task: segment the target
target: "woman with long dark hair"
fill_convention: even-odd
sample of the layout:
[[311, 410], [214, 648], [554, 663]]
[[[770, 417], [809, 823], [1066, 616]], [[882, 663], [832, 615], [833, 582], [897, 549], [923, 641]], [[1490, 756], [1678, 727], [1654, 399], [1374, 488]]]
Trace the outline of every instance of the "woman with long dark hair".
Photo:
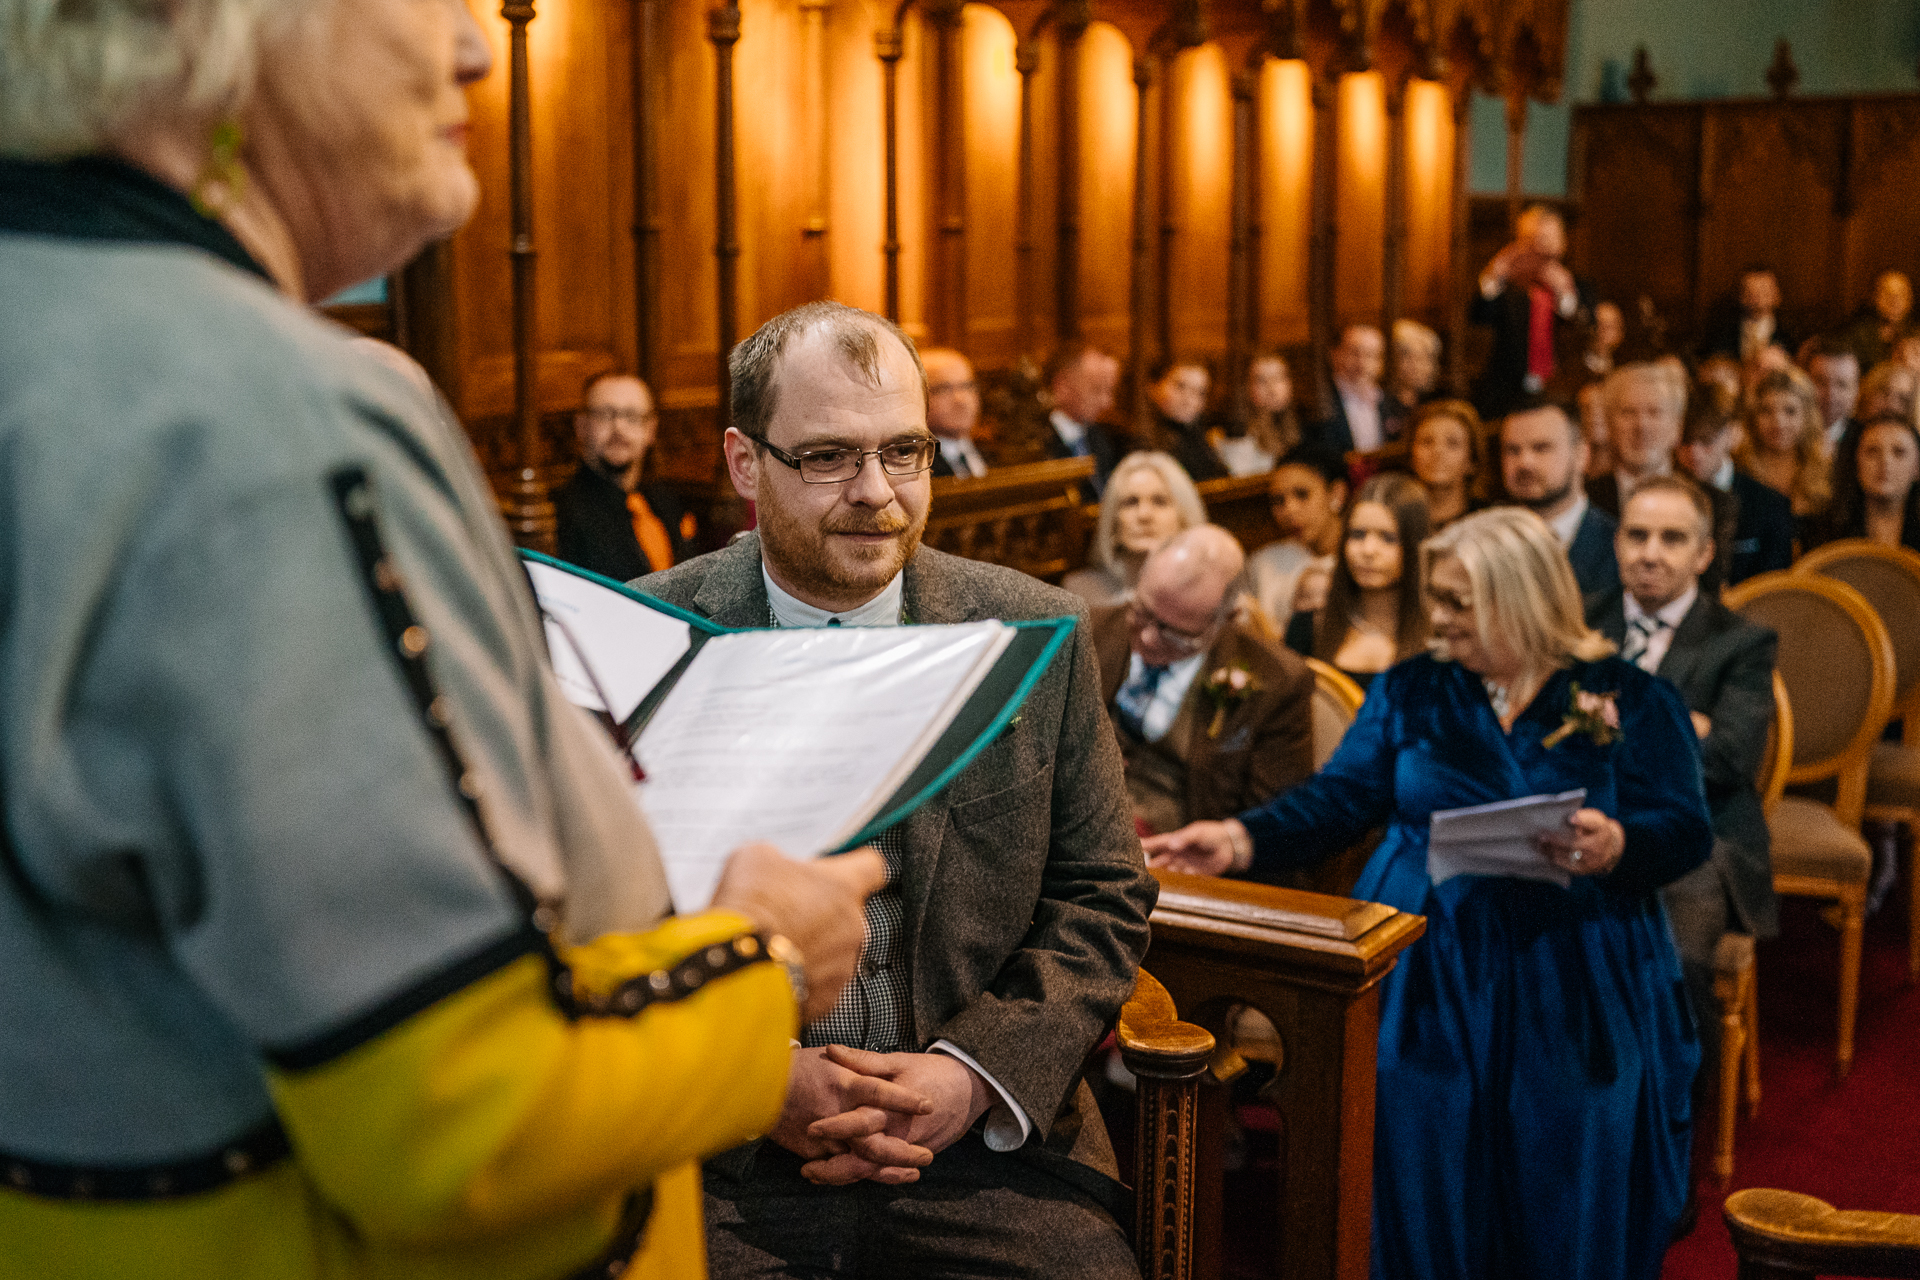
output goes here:
[[1836, 451], [1833, 468], [1833, 498], [1823, 517], [1805, 524], [1801, 541], [1807, 548], [1843, 538], [1867, 538], [1880, 543], [1920, 550], [1920, 434], [1910, 418], [1897, 413], [1881, 413], [1846, 431]]
[[1422, 601], [1417, 550], [1430, 532], [1426, 496], [1418, 482], [1405, 475], [1384, 473], [1366, 482], [1349, 508], [1325, 606], [1311, 613], [1296, 613], [1287, 628], [1286, 643], [1297, 652], [1329, 662], [1365, 688], [1377, 674], [1422, 649], [1427, 640], [1427, 620]]

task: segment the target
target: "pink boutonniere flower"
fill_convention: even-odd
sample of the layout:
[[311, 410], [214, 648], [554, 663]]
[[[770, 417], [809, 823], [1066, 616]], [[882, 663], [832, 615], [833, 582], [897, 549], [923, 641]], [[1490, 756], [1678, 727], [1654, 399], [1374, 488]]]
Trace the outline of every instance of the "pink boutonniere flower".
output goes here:
[[1246, 667], [1236, 665], [1217, 669], [1208, 676], [1202, 687], [1202, 692], [1213, 704], [1214, 712], [1208, 731], [1209, 738], [1217, 738], [1223, 730], [1226, 716], [1261, 688]]
[[1597, 693], [1583, 690], [1576, 681], [1571, 687], [1571, 705], [1561, 725], [1542, 740], [1542, 747], [1550, 749], [1574, 733], [1584, 733], [1598, 745], [1608, 745], [1622, 735], [1615, 691]]

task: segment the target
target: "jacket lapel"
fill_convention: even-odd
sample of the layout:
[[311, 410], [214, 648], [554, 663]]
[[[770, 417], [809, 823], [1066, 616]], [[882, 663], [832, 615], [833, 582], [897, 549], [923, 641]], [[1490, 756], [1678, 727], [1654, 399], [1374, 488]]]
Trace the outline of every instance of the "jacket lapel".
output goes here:
[[1700, 659], [1702, 650], [1715, 633], [1715, 614], [1719, 604], [1703, 590], [1675, 630], [1667, 651], [1656, 674], [1672, 683], [1685, 695], [1690, 680]]
[[760, 543], [757, 534], [750, 534], [715, 554], [713, 567], [702, 582], [693, 600], [696, 610], [720, 625], [736, 628], [766, 628], [770, 623], [770, 606], [761, 567]]

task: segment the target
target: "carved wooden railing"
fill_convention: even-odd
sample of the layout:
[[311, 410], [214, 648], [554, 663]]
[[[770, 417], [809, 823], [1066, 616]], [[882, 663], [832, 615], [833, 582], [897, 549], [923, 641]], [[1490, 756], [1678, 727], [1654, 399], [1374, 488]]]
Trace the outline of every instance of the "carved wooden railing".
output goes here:
[[[1424, 933], [1426, 919], [1382, 905], [1260, 885], [1160, 872], [1161, 898], [1152, 918], [1151, 968], [1184, 1016], [1217, 1036], [1212, 1075], [1230, 1079], [1254, 1056], [1276, 1064], [1276, 1075], [1267, 1093], [1281, 1114], [1286, 1139], [1276, 1205], [1279, 1218], [1272, 1275], [1290, 1280], [1365, 1280], [1369, 1267], [1375, 1079], [1380, 983], [1401, 952]], [[1224, 1130], [1228, 1119], [1225, 1087], [1201, 1089], [1195, 1214], [1195, 1277], [1220, 1275]], [[1234, 1040], [1262, 1019], [1240, 1018], [1228, 1029], [1229, 1013], [1254, 1009], [1271, 1028], [1257, 1045]]]
[[1083, 563], [1090, 530], [1080, 496], [1080, 482], [1094, 473], [1092, 458], [1071, 458], [998, 468], [980, 478], [939, 478], [932, 481], [931, 509], [924, 540], [928, 546], [964, 557], [1007, 566], [1053, 582]]
[[1192, 1272], [1196, 1122], [1201, 1081], [1215, 1048], [1215, 1038], [1203, 1028], [1179, 1020], [1174, 1002], [1161, 983], [1143, 969], [1122, 1012], [1116, 1037], [1123, 1062], [1138, 1082], [1134, 1169], [1135, 1207], [1134, 1244], [1143, 1280], [1187, 1280]]

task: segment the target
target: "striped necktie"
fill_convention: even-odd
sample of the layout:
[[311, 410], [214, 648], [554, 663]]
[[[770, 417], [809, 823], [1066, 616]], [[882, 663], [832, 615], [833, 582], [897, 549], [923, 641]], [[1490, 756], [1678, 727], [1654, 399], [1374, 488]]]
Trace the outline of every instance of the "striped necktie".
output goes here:
[[1632, 620], [1621, 653], [1621, 657], [1650, 672], [1654, 668], [1646, 661], [1653, 639], [1667, 627], [1664, 621], [1655, 616], [1643, 616]]

